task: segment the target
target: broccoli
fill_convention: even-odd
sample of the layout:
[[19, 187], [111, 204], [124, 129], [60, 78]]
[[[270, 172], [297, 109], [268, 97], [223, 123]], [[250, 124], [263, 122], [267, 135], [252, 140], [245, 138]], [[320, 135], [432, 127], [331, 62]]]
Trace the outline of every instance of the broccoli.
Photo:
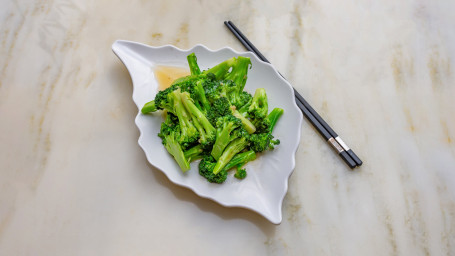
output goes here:
[[250, 142], [250, 148], [256, 152], [260, 152], [264, 151], [268, 149], [274, 149], [274, 146], [281, 144], [279, 139], [274, 140], [274, 136], [272, 134], [273, 129], [277, 121], [284, 111], [280, 108], [274, 108], [267, 117], [260, 122], [260, 129], [258, 129], [259, 133], [252, 134], [249, 138]]
[[227, 176], [227, 172], [226, 170], [222, 170], [219, 172], [215, 174], [213, 171], [214, 167], [215, 167], [217, 162], [216, 161], [212, 156], [208, 155], [203, 157], [199, 164], [199, 174], [207, 179], [209, 182], [214, 183], [222, 183], [226, 180]]
[[213, 67], [207, 70], [202, 72], [202, 74], [206, 74], [210, 73], [213, 74], [215, 80], [224, 80], [229, 71], [233, 66], [237, 64], [237, 59], [234, 57], [233, 57], [229, 59], [224, 61]]
[[187, 60], [190, 68], [191, 74], [192, 75], [199, 75], [201, 72], [199, 67], [197, 63], [197, 58], [195, 54], [193, 53], [191, 53], [191, 54], [187, 56]]
[[284, 112], [284, 110], [280, 108], [274, 108], [269, 114], [267, 117], [268, 120], [270, 124], [270, 132], [272, 132], [278, 120]]
[[246, 57], [241, 56], [229, 59], [202, 73], [205, 74], [211, 73], [215, 78], [204, 84], [204, 89], [206, 90], [207, 98], [213, 102], [215, 100], [219, 97], [227, 97], [231, 104], [235, 106], [239, 109], [250, 101], [251, 95], [243, 90], [246, 83], [248, 70], [251, 65], [250, 59]]
[[167, 151], [173, 156], [175, 160], [178, 164], [183, 172], [187, 172], [190, 168], [189, 162], [185, 156], [181, 146], [177, 140], [179, 136], [179, 127], [180, 126], [177, 125], [173, 126], [168, 126], [164, 129], [162, 133], [160, 132], [161, 136], [163, 140], [162, 141]]
[[180, 127], [180, 134], [179, 143], [185, 148], [186, 148], [197, 141], [200, 135], [198, 131], [191, 121], [191, 117], [190, 113], [186, 110], [182, 101], [182, 94], [179, 90], [175, 90], [168, 94], [168, 101], [172, 104], [172, 108], [169, 112], [175, 114], [178, 118], [179, 123]]
[[211, 124], [215, 126], [218, 119], [220, 117], [231, 114], [230, 105], [229, 101], [224, 97], [220, 97], [213, 102], [213, 104], [207, 113], [207, 117]]
[[242, 124], [241, 120], [237, 118], [232, 115], [227, 115], [222, 117], [219, 117], [216, 123], [217, 130], [217, 134], [215, 143], [211, 152], [211, 155], [217, 160], [219, 159], [225, 148], [236, 136], [231, 132]]
[[235, 155], [229, 162], [221, 171], [216, 174], [214, 174], [213, 170], [216, 165], [216, 160], [212, 156], [208, 155], [203, 157], [203, 158], [199, 164], [199, 171], [200, 175], [206, 178], [209, 182], [216, 183], [222, 183], [226, 180], [228, 171], [233, 168], [237, 168], [236, 174], [233, 176], [239, 179], [243, 179], [246, 175], [246, 170], [240, 168], [248, 162], [256, 159], [256, 155], [254, 151], [251, 150]]
[[232, 115], [236, 117], [241, 120], [242, 124], [246, 131], [250, 134], [254, 133], [256, 130], [256, 128], [253, 123], [244, 116], [237, 110], [236, 110], [234, 106], [232, 106], [231, 109]]
[[177, 117], [171, 113], [166, 113], [165, 121], [162, 123], [161, 124], [161, 128], [159, 134], [158, 132], [158, 136], [162, 139], [163, 146], [165, 143], [165, 137], [169, 135], [171, 131], [177, 130], [179, 131], [180, 129]]
[[248, 102], [248, 98], [245, 98], [246, 94], [242, 93], [247, 79], [247, 73], [251, 63], [250, 59], [246, 57], [240, 56], [236, 58], [236, 64], [232, 68], [231, 72], [226, 75], [225, 79], [233, 81], [235, 87], [231, 89], [229, 95], [229, 99], [232, 105], [236, 106], [237, 108], [241, 108], [244, 104]]
[[191, 162], [201, 158], [198, 172], [210, 182], [217, 183], [222, 183], [226, 180], [228, 171], [232, 168], [236, 170], [234, 177], [241, 179], [245, 178], [247, 173], [243, 166], [248, 162], [256, 159], [256, 153], [272, 149], [281, 142], [273, 138], [272, 131], [277, 121], [284, 111], [278, 108], [273, 109], [268, 115], [268, 100], [265, 90], [261, 88], [256, 90], [254, 96], [244, 90], [248, 70], [251, 65], [250, 59], [242, 56], [231, 58], [207, 70], [201, 72], [197, 62], [196, 54], [192, 53], [186, 57], [191, 72], [189, 76], [178, 78], [166, 89], [157, 93], [153, 100], [145, 104], [141, 110], [143, 114], [164, 110], [166, 115], [158, 135], [166, 149], [174, 158], [184, 173], [188, 170]]
[[192, 162], [203, 157], [203, 153], [204, 151], [202, 147], [203, 146], [199, 144], [195, 146], [194, 146], [191, 148], [185, 151], [184, 150], [184, 155], [188, 162]]
[[180, 93], [181, 99], [184, 105], [191, 117], [194, 125], [199, 132], [199, 143], [203, 145], [204, 148], [207, 148], [213, 144], [215, 140], [216, 136], [216, 130], [208, 120], [206, 116], [195, 106], [193, 101], [190, 96], [188, 92]]
[[203, 84], [202, 83], [207, 98], [209, 102], [213, 103], [214, 102], [218, 99], [222, 97], [226, 97], [227, 99], [228, 89], [233, 85], [232, 81], [217, 80], [213, 80], [209, 78], [205, 80], [204, 79]]
[[223, 170], [223, 169], [228, 163], [236, 154], [240, 152], [247, 146], [249, 142], [246, 138], [242, 137], [236, 139], [229, 143], [225, 150], [218, 160], [214, 168], [213, 169], [213, 173], [216, 174]]
[[202, 84], [203, 80], [202, 79], [197, 81], [194, 87], [193, 92], [196, 97], [195, 97], [199, 103], [201, 111], [202, 110], [205, 114], [211, 108], [209, 103], [206, 97], [204, 89]]
[[229, 162], [225, 167], [224, 169], [228, 171], [234, 167], [240, 166], [240, 167], [244, 166], [247, 162], [252, 161], [256, 159], [256, 154], [253, 150], [249, 150], [244, 152], [236, 154]]
[[240, 179], [244, 179], [246, 177], [247, 173], [246, 174], [246, 169], [239, 167], [236, 168], [236, 173], [234, 175], [235, 178]]
[[245, 91], [244, 90], [241, 94], [239, 99], [240, 99], [239, 105], [237, 106], [236, 107], [241, 114], [244, 115], [248, 110], [250, 105], [251, 105], [253, 97], [252, 98], [251, 94]]
[[273, 140], [274, 136], [270, 133], [254, 133], [256, 134], [252, 134], [249, 138], [250, 145], [250, 149], [254, 150], [256, 152], [262, 152], [268, 149], [274, 149], [274, 146], [279, 144], [281, 142], [278, 140]]
[[258, 88], [256, 90], [253, 98], [251, 104], [248, 109], [248, 116], [254, 119], [263, 119], [267, 116], [268, 110], [268, 102], [266, 93], [264, 88]]
[[164, 109], [168, 110], [172, 110], [172, 106], [169, 103], [168, 98], [168, 94], [172, 92], [177, 89], [178, 89], [178, 85], [171, 85], [171, 86], [167, 88], [164, 90], [160, 91], [156, 94], [155, 99], [151, 101], [146, 103], [141, 110], [142, 113], [145, 114], [159, 110], [163, 110]]

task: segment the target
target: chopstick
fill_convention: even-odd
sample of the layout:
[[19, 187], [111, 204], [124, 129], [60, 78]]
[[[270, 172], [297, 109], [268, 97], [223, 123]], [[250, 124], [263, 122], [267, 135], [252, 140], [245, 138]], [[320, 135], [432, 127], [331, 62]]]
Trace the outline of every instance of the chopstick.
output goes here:
[[[363, 164], [360, 159], [347, 145], [338, 135], [322, 118], [309, 104], [297, 91], [293, 88], [296, 99], [296, 103], [297, 105], [305, 116], [334, 149], [337, 151], [340, 156], [350, 168], [354, 168]], [[255, 53], [258, 58], [265, 62], [270, 63], [265, 57], [243, 34], [231, 21], [225, 21], [224, 23], [228, 28], [236, 37], [248, 51]], [[283, 78], [285, 77], [280, 74]]]

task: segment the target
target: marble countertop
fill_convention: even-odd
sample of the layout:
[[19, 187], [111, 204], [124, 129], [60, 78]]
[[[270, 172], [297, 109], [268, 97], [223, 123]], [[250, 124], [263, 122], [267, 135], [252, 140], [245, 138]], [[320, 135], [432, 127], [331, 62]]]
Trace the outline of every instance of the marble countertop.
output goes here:
[[[61, 0], [29, 1], [2, 1], [0, 17], [0, 255], [344, 255], [455, 255], [455, 91], [454, 67], [455, 51], [455, 3], [447, 1], [344, 1], [314, 0], [281, 2], [245, 1], [135, 1], [81, 1]], [[275, 226], [259, 215], [246, 209], [223, 207], [169, 181], [166, 176], [149, 164], [137, 143], [139, 133], [134, 123], [137, 108], [131, 99], [132, 85], [128, 72], [111, 50], [112, 43], [119, 38], [157, 46], [169, 44], [186, 49], [200, 43], [214, 50], [228, 45], [237, 50], [245, 50], [223, 25], [224, 20], [233, 20], [290, 82], [333, 127], [365, 162], [361, 168], [351, 172], [305, 118], [303, 124], [296, 168], [289, 181], [289, 189], [283, 203], [283, 222]]]

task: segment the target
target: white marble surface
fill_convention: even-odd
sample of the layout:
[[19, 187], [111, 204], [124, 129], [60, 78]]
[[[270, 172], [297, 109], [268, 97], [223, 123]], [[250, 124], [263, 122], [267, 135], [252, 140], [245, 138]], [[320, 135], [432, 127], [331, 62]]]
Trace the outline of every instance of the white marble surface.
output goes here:
[[[0, 122], [0, 255], [370, 255], [455, 255], [455, 82], [454, 76], [455, 42], [455, 3], [451, 1], [345, 1], [315, 0], [279, 2], [247, 1], [90, 1], [48, 0], [42, 1], [2, 0], [0, 4]], [[302, 139], [297, 155], [297, 166], [289, 182], [289, 191], [284, 201], [282, 225], [274, 225], [255, 213], [243, 209], [222, 207], [168, 181], [164, 175], [149, 165], [137, 143], [138, 133], [133, 121], [137, 110], [131, 99], [132, 87], [127, 71], [111, 51], [111, 44], [117, 39], [125, 39], [154, 45], [173, 44], [184, 49], [200, 43], [214, 49], [226, 46], [244, 50], [221, 23], [228, 19], [233, 20], [281, 72], [336, 130], [364, 161], [364, 165], [356, 171], [349, 170], [305, 119], [302, 129]]]

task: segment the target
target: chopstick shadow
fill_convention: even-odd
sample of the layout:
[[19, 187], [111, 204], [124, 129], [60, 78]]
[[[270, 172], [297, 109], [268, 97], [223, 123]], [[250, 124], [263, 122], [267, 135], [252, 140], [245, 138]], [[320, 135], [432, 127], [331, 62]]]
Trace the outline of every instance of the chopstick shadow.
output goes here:
[[164, 173], [154, 167], [146, 160], [144, 155], [144, 159], [148, 164], [156, 181], [166, 189], [169, 189], [178, 200], [192, 203], [200, 209], [201, 211], [214, 214], [225, 220], [244, 219], [256, 225], [268, 237], [273, 236], [277, 226], [273, 224], [266, 219], [264, 217], [253, 211], [237, 207], [225, 207], [209, 199], [199, 197], [196, 193], [189, 189], [175, 184], [168, 179]]

